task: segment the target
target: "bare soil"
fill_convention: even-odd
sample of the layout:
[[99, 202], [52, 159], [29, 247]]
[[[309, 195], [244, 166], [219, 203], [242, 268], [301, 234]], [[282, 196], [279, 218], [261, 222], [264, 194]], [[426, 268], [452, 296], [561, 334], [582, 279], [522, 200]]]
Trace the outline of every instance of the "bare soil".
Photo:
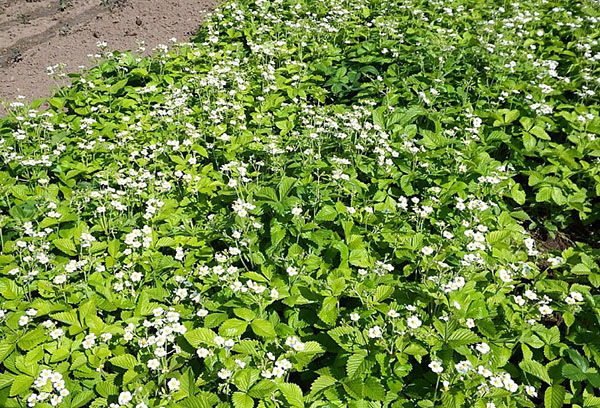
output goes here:
[[107, 43], [109, 49], [122, 51], [138, 49], [138, 41], [145, 41], [147, 53], [159, 44], [168, 44], [172, 37], [184, 42], [197, 31], [208, 12], [214, 7], [216, 0], [0, 0], [0, 101], [13, 101], [21, 94], [28, 100], [50, 96], [53, 89], [59, 85], [47, 72], [47, 67], [62, 63], [66, 64], [66, 72], [78, 72], [85, 66], [92, 65], [90, 56], [99, 53], [97, 42], [102, 41]]

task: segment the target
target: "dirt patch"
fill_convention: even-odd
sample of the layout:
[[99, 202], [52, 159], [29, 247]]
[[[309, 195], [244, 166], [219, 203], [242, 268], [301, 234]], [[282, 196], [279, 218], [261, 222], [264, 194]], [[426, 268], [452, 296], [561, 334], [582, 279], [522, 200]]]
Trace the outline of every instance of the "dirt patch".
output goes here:
[[91, 64], [90, 56], [98, 53], [97, 43], [102, 40], [113, 50], [137, 50], [139, 41], [145, 41], [147, 54], [158, 44], [167, 44], [172, 37], [185, 42], [198, 29], [207, 13], [215, 6], [217, 0], [0, 0], [0, 100], [13, 101], [21, 94], [28, 100], [50, 96], [53, 88], [62, 85], [47, 75], [47, 67], [62, 63], [66, 64], [66, 72], [76, 72]]

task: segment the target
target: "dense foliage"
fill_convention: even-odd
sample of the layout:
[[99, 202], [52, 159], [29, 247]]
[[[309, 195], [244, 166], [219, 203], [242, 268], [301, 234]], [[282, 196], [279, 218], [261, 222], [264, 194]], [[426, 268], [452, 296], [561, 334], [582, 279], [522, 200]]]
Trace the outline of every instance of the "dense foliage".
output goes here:
[[600, 127], [598, 89], [600, 85], [600, 7], [597, 2], [527, 0], [517, 3], [471, 0], [245, 0], [225, 2], [190, 43], [163, 46], [152, 59], [104, 50], [98, 65], [51, 98], [45, 111], [12, 102], [10, 115], [0, 121], [0, 238], [0, 407], [190, 408], [319, 407], [600, 407], [599, 245], [600, 191]]

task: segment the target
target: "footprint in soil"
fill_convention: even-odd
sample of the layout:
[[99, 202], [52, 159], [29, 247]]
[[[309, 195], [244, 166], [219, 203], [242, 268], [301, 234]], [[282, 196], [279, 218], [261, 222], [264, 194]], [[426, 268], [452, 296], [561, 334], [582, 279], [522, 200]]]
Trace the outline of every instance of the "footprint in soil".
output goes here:
[[21, 52], [18, 48], [12, 48], [5, 53], [5, 55], [0, 56], [0, 66], [13, 64], [19, 62], [23, 60], [23, 56]]

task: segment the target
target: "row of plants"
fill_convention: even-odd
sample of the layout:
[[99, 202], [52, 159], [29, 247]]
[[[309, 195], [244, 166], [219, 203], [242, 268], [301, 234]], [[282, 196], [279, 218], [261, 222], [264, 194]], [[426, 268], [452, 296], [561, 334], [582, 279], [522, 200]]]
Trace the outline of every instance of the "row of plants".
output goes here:
[[599, 31], [600, 9], [597, 2], [571, 0], [506, 2], [403, 0], [228, 0], [215, 10], [191, 42], [160, 46], [150, 59], [110, 50], [100, 42], [103, 58], [47, 101], [9, 103], [10, 115], [0, 120], [0, 407], [126, 408], [409, 407], [600, 407], [599, 245], [600, 205]]

